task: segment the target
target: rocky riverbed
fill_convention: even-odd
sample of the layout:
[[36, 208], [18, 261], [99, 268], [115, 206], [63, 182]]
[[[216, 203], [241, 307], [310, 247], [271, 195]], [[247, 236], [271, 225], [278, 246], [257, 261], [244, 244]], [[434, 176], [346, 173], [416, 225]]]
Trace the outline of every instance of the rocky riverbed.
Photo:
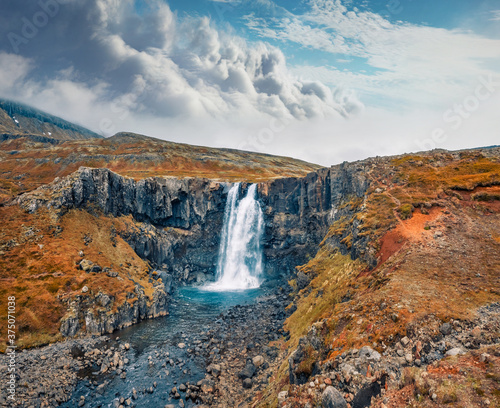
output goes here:
[[[96, 336], [69, 340], [37, 349], [20, 351], [17, 355], [17, 389], [15, 407], [127, 407], [131, 406], [190, 407], [197, 405], [226, 407], [238, 406], [267, 384], [269, 373], [269, 363], [275, 360], [280, 352], [276, 347], [269, 347], [269, 343], [283, 336], [282, 325], [286, 316], [284, 308], [288, 303], [288, 294], [280, 289], [274, 288], [259, 291], [250, 295], [234, 294], [231, 301], [235, 305], [228, 307], [223, 304], [215, 304], [210, 310], [210, 299], [228, 295], [208, 294], [209, 301], [198, 303], [192, 292], [171, 304], [171, 316], [148, 321], [108, 336]], [[7, 362], [6, 355], [1, 355], [0, 365], [5, 368]], [[1, 395], [2, 406], [8, 402]]]

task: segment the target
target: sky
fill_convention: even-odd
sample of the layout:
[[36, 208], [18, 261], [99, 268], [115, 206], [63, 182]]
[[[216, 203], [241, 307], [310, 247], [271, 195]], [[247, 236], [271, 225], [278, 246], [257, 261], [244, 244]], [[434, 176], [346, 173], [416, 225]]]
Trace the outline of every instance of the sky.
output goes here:
[[4, 0], [0, 2], [0, 97], [22, 102], [109, 136], [124, 130], [178, 142], [248, 150], [294, 157], [327, 166], [345, 161], [438, 148], [457, 149], [500, 144], [500, 0], [170, 0]]

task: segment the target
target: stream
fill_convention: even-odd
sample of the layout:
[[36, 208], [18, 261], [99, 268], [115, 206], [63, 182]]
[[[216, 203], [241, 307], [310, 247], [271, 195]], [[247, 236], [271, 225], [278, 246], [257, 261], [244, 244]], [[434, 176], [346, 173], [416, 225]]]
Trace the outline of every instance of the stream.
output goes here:
[[[202, 354], [207, 332], [220, 322], [221, 314], [238, 305], [251, 305], [260, 297], [265, 296], [267, 291], [263, 289], [254, 289], [242, 291], [222, 292], [206, 291], [191, 287], [182, 287], [177, 290], [170, 305], [168, 316], [144, 321], [138, 324], [119, 331], [109, 336], [109, 341], [102, 344], [104, 348], [118, 348], [120, 344], [129, 343], [130, 349], [126, 353], [126, 357], [129, 361], [125, 369], [127, 378], [123, 379], [115, 373], [109, 374], [100, 374], [99, 368], [82, 370], [80, 374], [80, 380], [70, 401], [61, 406], [69, 408], [74, 407], [81, 398], [85, 396], [85, 407], [119, 407], [120, 398], [133, 400], [133, 406], [163, 407], [167, 404], [177, 404], [181, 401], [174, 399], [170, 392], [172, 388], [184, 384], [195, 384], [204, 378], [206, 370], [206, 361]], [[183, 400], [182, 404], [188, 407], [196, 406], [191, 400]], [[107, 384], [99, 392], [97, 387], [103, 383]], [[135, 387], [137, 399], [132, 398]], [[178, 346], [182, 343], [186, 344], [183, 349]], [[127, 406], [125, 401], [122, 405]]]

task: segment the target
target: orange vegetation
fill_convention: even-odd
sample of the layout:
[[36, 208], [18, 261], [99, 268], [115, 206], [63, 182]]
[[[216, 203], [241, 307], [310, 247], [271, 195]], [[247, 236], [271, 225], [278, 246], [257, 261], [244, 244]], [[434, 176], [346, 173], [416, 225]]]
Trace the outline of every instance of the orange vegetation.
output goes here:
[[[132, 220], [125, 218], [112, 219], [104, 216], [94, 216], [85, 211], [73, 210], [60, 219], [56, 218], [46, 210], [40, 210], [34, 215], [26, 213], [16, 206], [0, 207], [0, 215], [4, 223], [0, 236], [0, 279], [3, 283], [0, 287], [0, 297], [2, 305], [7, 296], [15, 296], [17, 305], [17, 327], [20, 346], [31, 346], [45, 343], [58, 339], [59, 321], [67, 311], [62, 302], [76, 294], [91, 296], [101, 291], [115, 297], [115, 305], [125, 302], [125, 295], [134, 289], [133, 281], [141, 283], [146, 290], [146, 294], [152, 294], [152, 288], [147, 279], [148, 265], [118, 236], [112, 241], [111, 230], [125, 228]], [[118, 273], [121, 279], [108, 277], [105, 273], [84, 273], [77, 265], [82, 258], [78, 253], [83, 250], [84, 257], [103, 267], [109, 267]], [[0, 309], [0, 322], [4, 325], [6, 318], [6, 307]], [[90, 290], [85, 294], [81, 293], [82, 286], [87, 286]], [[0, 348], [5, 348], [5, 339], [1, 339]], [[85, 245], [85, 240], [92, 242]]]

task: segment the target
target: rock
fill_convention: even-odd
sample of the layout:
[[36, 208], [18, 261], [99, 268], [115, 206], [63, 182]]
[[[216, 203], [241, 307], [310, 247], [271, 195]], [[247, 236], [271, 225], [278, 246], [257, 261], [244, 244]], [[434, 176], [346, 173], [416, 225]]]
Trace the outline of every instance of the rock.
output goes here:
[[98, 273], [102, 271], [102, 268], [98, 265], [97, 264], [93, 265], [90, 269], [90, 272]]
[[452, 328], [451, 324], [448, 323], [444, 323], [444, 324], [440, 326], [439, 331], [444, 335], [450, 335], [452, 330]]
[[407, 353], [406, 355], [405, 353], [405, 359], [408, 364], [411, 364], [413, 361], [413, 357], [411, 353]]
[[252, 379], [250, 378], [245, 378], [243, 381], [243, 387], [246, 389], [250, 389], [252, 386]]
[[109, 271], [105, 274], [109, 277], [117, 277], [118, 275], [118, 273], [111, 270]]
[[381, 360], [381, 356], [380, 353], [379, 353], [368, 346], [363, 346], [359, 351], [359, 357], [365, 359], [370, 362], [378, 362]]
[[86, 272], [90, 272], [91, 269], [93, 265], [93, 262], [89, 260], [85, 259], [84, 259], [80, 261], [79, 265], [80, 269], [81, 269]]
[[203, 393], [209, 394], [214, 392], [215, 383], [213, 381], [206, 379], [199, 381], [199, 385]]
[[255, 356], [252, 360], [253, 363], [256, 368], [260, 367], [264, 362], [264, 360], [263, 356], [259, 355], [257, 356]]
[[480, 361], [486, 363], [490, 362], [491, 358], [491, 355], [487, 353], [482, 353], [480, 356]]
[[296, 281], [297, 285], [297, 289], [300, 290], [304, 289], [309, 283], [310, 282], [310, 278], [302, 271], [299, 271], [297, 275]]
[[238, 373], [238, 377], [241, 379], [251, 378], [254, 376], [256, 369], [254, 365], [251, 361], [247, 361], [247, 362], [244, 369]]
[[218, 364], [211, 364], [207, 369], [214, 377], [218, 377], [220, 375], [221, 371], [221, 366]]
[[372, 398], [377, 396], [381, 394], [381, 387], [378, 382], [374, 382], [366, 385], [358, 391], [352, 400], [352, 407], [370, 407]]
[[278, 406], [281, 407], [284, 402], [285, 402], [288, 397], [288, 391], [285, 390], [278, 393]]
[[406, 336], [401, 339], [401, 344], [405, 347], [407, 346], [410, 341], [408, 337]]
[[83, 292], [81, 293], [87, 293], [89, 289], [87, 286], [84, 286], [81, 291]]
[[445, 356], [449, 357], [450, 356], [454, 356], [462, 354], [464, 354], [464, 352], [461, 348], [457, 347], [456, 347], [449, 350], [445, 353]]
[[331, 386], [328, 386], [322, 394], [321, 400], [322, 408], [347, 408], [347, 403], [338, 390]]
[[60, 329], [59, 329], [61, 333], [64, 337], [74, 337], [77, 333], [79, 331], [80, 327], [78, 316], [76, 316], [72, 313], [67, 313], [69, 314], [61, 319]]
[[183, 349], [186, 347], [186, 344], [181, 342], [181, 343], [178, 344], [177, 347]]

